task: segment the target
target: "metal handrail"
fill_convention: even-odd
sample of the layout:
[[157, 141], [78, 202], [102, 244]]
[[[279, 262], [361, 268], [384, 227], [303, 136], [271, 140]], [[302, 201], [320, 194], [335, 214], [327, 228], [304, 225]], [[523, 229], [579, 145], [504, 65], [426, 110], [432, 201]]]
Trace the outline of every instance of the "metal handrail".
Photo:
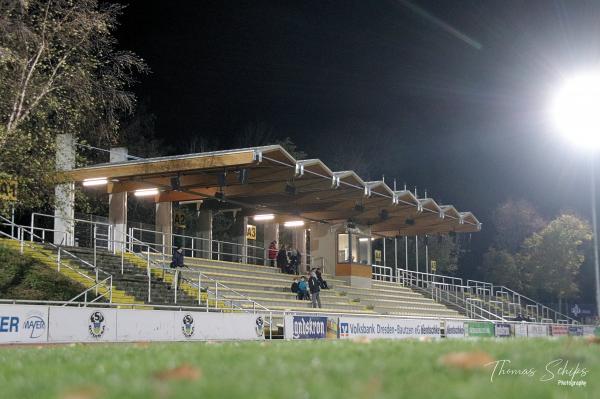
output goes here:
[[[93, 303], [97, 301], [101, 298], [106, 297], [108, 294], [109, 303], [112, 303], [112, 275], [98, 283], [79, 294], [74, 297], [62, 306], [66, 306], [72, 303], [82, 296], [84, 296], [84, 306], [88, 303]], [[98, 295], [92, 300], [88, 302], [87, 299], [87, 293], [93, 290], [97, 293], [99, 288], [103, 286], [107, 287], [108, 291], [105, 293]], [[108, 285], [105, 283], [109, 281]]]
[[[26, 242], [24, 236], [26, 232], [30, 234], [32, 233], [27, 230], [28, 226], [23, 226], [15, 224], [2, 216], [0, 216], [0, 220], [4, 221], [6, 225], [11, 225], [17, 228], [18, 235], [17, 239], [11, 235], [0, 231], [0, 234], [13, 240], [19, 240], [22, 249], [26, 245], [33, 250], [46, 256], [57, 263], [58, 272], [61, 266], [64, 266], [75, 272], [85, 278], [97, 283], [98, 281], [98, 273], [103, 273], [107, 276], [111, 276], [110, 274], [71, 253], [60, 246], [47, 242], [37, 235], [33, 234], [32, 237], [40, 239], [42, 244], [48, 245], [57, 251], [57, 255], [56, 259], [49, 255], [43, 252], [38, 248], [31, 244]], [[63, 262], [62, 259], [62, 254], [66, 254], [74, 260], [93, 269], [96, 274], [96, 278], [95, 279]]]
[[[244, 299], [240, 299], [253, 305], [253, 311], [257, 308], [266, 311], [271, 311], [266, 307], [259, 303], [205, 274], [199, 271], [186, 267], [185, 271], [189, 274], [193, 274], [197, 279], [200, 278], [214, 283], [215, 287], [220, 287], [243, 298]], [[132, 236], [125, 234], [126, 238], [134, 245], [147, 247], [148, 253], [151, 251], [158, 255], [165, 255], [161, 252], [158, 252], [156, 249]], [[148, 256], [145, 260], [150, 265], [155, 265], [154, 269], [157, 269], [167, 273], [172, 273], [174, 274], [180, 272], [179, 270], [173, 270], [169, 268], [166, 268], [164, 264], [157, 263]], [[202, 287], [196, 281], [187, 279], [185, 275], [182, 274], [182, 278], [193, 287], [197, 287], [201, 291]], [[139, 257], [138, 253], [128, 249], [128, 245], [123, 245], [124, 250]], [[218, 288], [213, 292], [215, 302], [219, 302], [218, 293]], [[211, 293], [207, 283], [207, 294]], [[239, 307], [241, 311], [246, 309]], [[174, 278], [178, 278], [176, 274]]]
[[[248, 244], [244, 244], [232, 242], [215, 240], [202, 237], [185, 235], [172, 233], [168, 234], [164, 232], [135, 227], [129, 227], [129, 235], [135, 237], [135, 231], [140, 232], [140, 238], [144, 233], [148, 233], [162, 236], [161, 243], [152, 243], [151, 245], [162, 248], [175, 246], [172, 242], [179, 237], [185, 243], [190, 238], [192, 247], [180, 246], [186, 251], [191, 251], [193, 258], [195, 253], [202, 253], [207, 252], [209, 255], [216, 254], [220, 261], [220, 256], [230, 256], [254, 259], [260, 261], [264, 264], [266, 260], [266, 252], [265, 247]], [[220, 250], [225, 245], [233, 246], [239, 249], [242, 253], [231, 253]], [[204, 249], [194, 248], [194, 242], [197, 240], [208, 243], [210, 249]], [[249, 248], [260, 251], [261, 255], [259, 256], [248, 254]], [[165, 241], [166, 236], [171, 236], [171, 244]], [[213, 244], [217, 243], [217, 251], [213, 250]]]
[[[462, 299], [460, 296], [449, 290], [444, 290], [444, 294], [447, 298], [445, 301], [439, 286], [449, 285], [445, 283], [432, 282], [418, 279], [418, 274], [424, 274], [421, 272], [412, 271], [403, 269], [397, 269], [396, 278], [396, 282], [399, 284], [406, 284], [408, 281], [408, 285], [413, 289], [431, 294], [432, 299], [437, 302], [441, 302], [453, 306], [457, 306], [467, 313], [473, 313], [473, 309], [480, 311], [480, 317], [485, 320], [496, 319], [505, 320], [503, 317], [493, 313], [480, 306], [474, 304], [466, 298], [464, 298], [464, 291], [455, 291], [463, 294]], [[401, 277], [400, 274], [405, 274], [409, 276], [409, 278]], [[454, 302], [450, 301], [450, 297], [453, 297]], [[417, 275], [415, 279], [411, 275], [411, 274]], [[420, 286], [419, 282], [423, 283], [424, 286]], [[485, 314], [491, 317], [484, 317]]]

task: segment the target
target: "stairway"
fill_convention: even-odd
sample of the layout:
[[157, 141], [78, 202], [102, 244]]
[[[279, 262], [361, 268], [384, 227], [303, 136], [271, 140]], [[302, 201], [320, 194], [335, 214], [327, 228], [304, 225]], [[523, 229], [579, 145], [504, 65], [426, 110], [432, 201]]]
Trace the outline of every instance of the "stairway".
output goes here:
[[[148, 280], [145, 263], [134, 255], [126, 254], [123, 263], [123, 273], [121, 273], [121, 256], [105, 250], [96, 250], [96, 264], [103, 270], [109, 273], [113, 276], [113, 285], [133, 297], [137, 302], [155, 305], [175, 305], [174, 292], [171, 288], [172, 284], [172, 279], [170, 275], [163, 276], [158, 270], [153, 270], [151, 282], [151, 300], [148, 302]], [[176, 305], [185, 306], [198, 306], [198, 294], [181, 286], [178, 292]], [[93, 264], [94, 258], [93, 249], [83, 248], [68, 248], [69, 252]], [[205, 305], [206, 294], [201, 299], [200, 305]], [[139, 266], [141, 261], [144, 266]]]
[[[95, 276], [94, 271], [79, 264], [73, 259], [71, 259], [65, 255], [61, 259], [61, 267], [59, 272], [70, 279], [79, 283], [86, 288], [92, 288], [95, 284], [94, 280]], [[26, 242], [23, 247], [23, 254], [32, 258], [52, 269], [57, 271], [57, 255], [54, 249], [40, 245], [36, 243]], [[131, 295], [124, 290], [116, 288], [113, 281], [112, 298], [113, 303], [126, 304], [143, 304], [144, 302]], [[4, 239], [0, 239], [0, 245], [10, 248], [16, 251], [20, 251], [20, 243], [18, 240]], [[102, 286], [98, 290], [99, 294], [109, 296], [109, 291], [106, 287]], [[108, 302], [103, 299], [102, 302]]]
[[[301, 311], [337, 313], [356, 314], [382, 314], [402, 316], [459, 318], [465, 317], [458, 312], [434, 301], [421, 294], [399, 284], [373, 281], [371, 288], [358, 288], [348, 286], [344, 281], [327, 274], [322, 275], [331, 289], [321, 291], [320, 295], [323, 309], [311, 309], [310, 301], [299, 301], [290, 290], [291, 283], [296, 276], [281, 273], [279, 269], [273, 267], [187, 257], [185, 261], [187, 266], [223, 283], [241, 294], [245, 295], [271, 310], [286, 311]], [[151, 258], [158, 263], [162, 262], [161, 255], [155, 255]]]

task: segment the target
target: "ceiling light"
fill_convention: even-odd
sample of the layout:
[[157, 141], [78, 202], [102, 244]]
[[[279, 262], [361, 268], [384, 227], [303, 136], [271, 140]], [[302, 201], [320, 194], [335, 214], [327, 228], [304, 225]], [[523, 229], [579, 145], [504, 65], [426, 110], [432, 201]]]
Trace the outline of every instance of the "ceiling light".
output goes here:
[[297, 220], [295, 221], [288, 221], [284, 223], [284, 226], [287, 227], [295, 227], [304, 226], [305, 222], [301, 220]]
[[85, 179], [83, 182], [83, 186], [94, 186], [103, 185], [107, 184], [108, 180], [106, 177], [98, 177], [100, 178], [95, 178]]
[[151, 188], [147, 189], [141, 189], [137, 190], [134, 192], [135, 196], [139, 197], [152, 196], [159, 194], [159, 190], [156, 188]]
[[256, 221], [262, 221], [273, 220], [275, 216], [273, 215], [275, 214], [258, 214], [260, 215], [256, 215], [252, 218]]

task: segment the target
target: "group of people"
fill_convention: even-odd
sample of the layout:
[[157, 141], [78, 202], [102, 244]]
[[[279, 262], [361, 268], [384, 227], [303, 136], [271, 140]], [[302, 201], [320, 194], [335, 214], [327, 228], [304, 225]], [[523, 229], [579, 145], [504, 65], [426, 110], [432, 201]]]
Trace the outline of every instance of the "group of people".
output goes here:
[[277, 241], [273, 241], [269, 244], [268, 255], [271, 267], [275, 267], [275, 262], [280, 270], [281, 269], [282, 273], [293, 274], [299, 274], [301, 255], [300, 251], [291, 247], [287, 248], [284, 244], [277, 250]]
[[305, 276], [301, 276], [300, 279], [295, 278], [291, 286], [291, 291], [297, 294], [297, 298], [300, 300], [312, 300], [312, 308], [321, 308], [320, 294], [320, 290], [328, 288], [327, 282], [322, 278], [322, 274], [319, 268], [314, 268]]

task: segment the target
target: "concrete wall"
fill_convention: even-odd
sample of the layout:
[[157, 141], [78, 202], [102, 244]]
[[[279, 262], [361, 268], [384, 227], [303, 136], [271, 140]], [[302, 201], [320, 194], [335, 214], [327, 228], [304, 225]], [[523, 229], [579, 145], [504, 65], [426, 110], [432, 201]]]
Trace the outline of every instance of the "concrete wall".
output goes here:
[[311, 232], [310, 236], [311, 240], [310, 247], [313, 266], [320, 266], [322, 261], [325, 273], [335, 274], [336, 258], [335, 254], [336, 248], [336, 233], [330, 231], [330, 225], [318, 223], [312, 223], [310, 226]]

